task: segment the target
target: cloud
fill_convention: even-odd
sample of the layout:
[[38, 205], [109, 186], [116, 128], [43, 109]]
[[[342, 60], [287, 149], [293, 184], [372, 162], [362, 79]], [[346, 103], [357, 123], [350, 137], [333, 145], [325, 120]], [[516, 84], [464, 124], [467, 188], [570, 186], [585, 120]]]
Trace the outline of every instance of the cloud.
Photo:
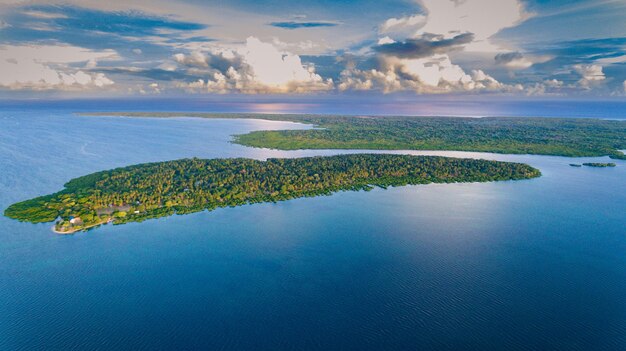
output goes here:
[[196, 51], [186, 55], [182, 53], [175, 54], [173, 57], [176, 62], [183, 65], [187, 66], [202, 67], [209, 67], [207, 57], [202, 52]]
[[606, 79], [602, 66], [593, 64], [589, 65], [578, 64], [573, 66], [574, 70], [581, 76], [581, 78], [578, 83], [579, 83], [581, 87], [589, 89], [592, 84], [600, 82]]
[[157, 16], [138, 11], [103, 11], [71, 5], [34, 5], [26, 8], [20, 13], [28, 17], [34, 17], [58, 28], [66, 30], [77, 30], [84, 32], [110, 33], [112, 34], [142, 36], [150, 35], [173, 36], [180, 32], [200, 30], [208, 27], [202, 24], [177, 20], [167, 16]]
[[33, 10], [28, 10], [23, 12], [24, 15], [41, 19], [57, 19], [68, 18], [67, 16], [61, 13], [43, 11]]
[[272, 40], [272, 44], [277, 48], [283, 51], [304, 53], [302, 52], [316, 52], [322, 49], [328, 49], [328, 47], [324, 45], [321, 45], [311, 40], [307, 40], [292, 42], [284, 42], [275, 36]]
[[417, 39], [408, 39], [403, 42], [395, 42], [374, 46], [373, 50], [381, 54], [390, 55], [402, 58], [415, 58], [426, 57], [447, 52], [464, 44], [470, 43], [475, 36], [471, 33], [463, 33], [448, 39], [445, 39], [440, 36], [434, 37], [429, 37], [425, 36]]
[[481, 70], [473, 70], [469, 75], [459, 66], [452, 63], [448, 55], [444, 54], [438, 54], [425, 58], [414, 58], [408, 59], [392, 57], [384, 57], [379, 68], [367, 70], [361, 70], [352, 65], [342, 72], [339, 86], [339, 90], [361, 90], [380, 89], [385, 93], [404, 90], [410, 90], [420, 93], [439, 93], [488, 90], [490, 91], [512, 89], [512, 87], [505, 86]]
[[525, 87], [524, 90], [525, 94], [530, 96], [535, 95], [541, 96], [550, 95], [562, 95], [561, 89], [564, 85], [563, 82], [556, 79], [551, 79], [549, 80], [545, 80], [542, 82], [531, 84]]
[[399, 18], [389, 18], [380, 26], [379, 31], [380, 33], [397, 37], [403, 37], [401, 38], [411, 37], [421, 28], [426, 24], [427, 18], [425, 15], [418, 14]]
[[174, 63], [169, 62], [165, 62], [157, 66], [157, 68], [164, 71], [171, 72], [176, 71], [177, 67]]
[[[389, 36], [398, 41], [401, 35], [408, 40], [427, 40], [431, 41], [449, 40], [462, 35], [472, 35], [471, 40], [462, 43], [467, 50], [492, 52], [499, 51], [498, 47], [491, 42], [492, 37], [503, 29], [515, 26], [522, 22], [530, 17], [520, 0], [418, 0], [424, 13], [400, 18], [389, 18], [379, 28], [380, 33]], [[469, 36], [463, 38], [470, 40]]]
[[153, 83], [149, 84], [149, 86], [152, 90], [152, 92], [156, 94], [160, 94], [161, 93], [161, 89], [158, 83]]
[[377, 45], [381, 46], [382, 45], [395, 43], [397, 42], [388, 36], [386, 36], [384, 37], [379, 39], [377, 43]]
[[[333, 90], [333, 82], [347, 89], [411, 90], [423, 93], [453, 91], [518, 91], [514, 83], [521, 82], [527, 94], [550, 94], [559, 90], [570, 94], [611, 92], [621, 91], [626, 74], [626, 39], [613, 32], [595, 35], [586, 28], [600, 28], [581, 19], [573, 18], [558, 30], [538, 22], [544, 20], [538, 17], [526, 25], [507, 31], [530, 17], [524, 6], [543, 15], [546, 7], [527, 0], [413, 0], [392, 5], [382, 2], [375, 5], [361, 4], [357, 8], [330, 3], [321, 6], [325, 17], [291, 15], [295, 9], [283, 8], [270, 16], [258, 12], [254, 6], [217, 6], [221, 11], [211, 11], [216, 6], [195, 1], [185, 3], [142, 1], [130, 4], [117, 0], [106, 2], [69, 0], [58, 6], [42, 0], [24, 1], [18, 5], [4, 7], [0, 19], [0, 29], [2, 40], [4, 45], [51, 45], [62, 43], [99, 52], [104, 48], [114, 49], [126, 58], [113, 64], [100, 57], [74, 62], [50, 62], [44, 55], [31, 57], [38, 66], [32, 71], [41, 71], [41, 66], [75, 79], [71, 86], [80, 87], [85, 78], [99, 72], [116, 81], [115, 91], [131, 86], [151, 92], [151, 82], [159, 82], [158, 90], [170, 93], [173, 83], [197, 91], [242, 92], [300, 92]], [[245, 51], [248, 44], [245, 38], [252, 33], [279, 54], [270, 68], [254, 63], [253, 54]], [[336, 56], [348, 57], [357, 54], [358, 65], [344, 67], [344, 62], [335, 61]], [[265, 48], [252, 48], [254, 52], [269, 51]], [[7, 71], [6, 64], [2, 61], [2, 72]], [[580, 29], [575, 33], [564, 28]], [[280, 73], [262, 74], [274, 70]], [[555, 77], [560, 84], [551, 82]], [[61, 83], [58, 88], [68, 88]]]
[[331, 90], [334, 86], [331, 79], [324, 79], [316, 73], [312, 65], [303, 64], [299, 56], [278, 49], [270, 43], [263, 42], [254, 37], [249, 37], [244, 46], [236, 48], [223, 48], [217, 47], [206, 53], [194, 52], [190, 54], [174, 54], [175, 61], [186, 69], [189, 74], [204, 75], [205, 77], [192, 82], [183, 83], [179, 82], [178, 86], [187, 90], [223, 93], [232, 92], [255, 93], [299, 93]]
[[450, 36], [456, 33], [473, 33], [475, 41], [471, 45], [472, 49], [478, 51], [493, 51], [497, 48], [488, 40], [503, 29], [517, 25], [531, 16], [526, 13], [522, 2], [518, 0], [421, 0], [420, 2], [427, 14], [426, 24], [420, 29], [417, 35], [428, 33]]
[[111, 50], [95, 51], [73, 46], [25, 46], [0, 46], [0, 69], [3, 73], [0, 77], [0, 87], [12, 89], [27, 89], [38, 90], [61, 89], [68, 90], [108, 86], [115, 83], [102, 73], [85, 72], [79, 69], [72, 68], [71, 64], [86, 62], [86, 66], [95, 65], [96, 59], [118, 59], [117, 53]]
[[[199, 40], [203, 42], [210, 40], [202, 35], [209, 25], [189, 21], [185, 18], [173, 15], [159, 15], [152, 13], [126, 9], [128, 4], [117, 10], [110, 6], [104, 6], [100, 9], [83, 7], [71, 4], [94, 5], [83, 2], [67, 2], [62, 5], [45, 5], [38, 1], [29, 1], [23, 6], [8, 7], [2, 14], [1, 18], [11, 23], [13, 27], [8, 30], [0, 31], [3, 43], [22, 44], [32, 43], [38, 45], [54, 43], [63, 43], [73, 46], [100, 50], [104, 48], [113, 49], [123, 54], [128, 61], [142, 59], [141, 65], [154, 67], [171, 57], [172, 51]], [[119, 83], [126, 81], [116, 77]], [[132, 65], [132, 62], [125, 62], [125, 65]], [[114, 5], [107, 1], [108, 5]]]
[[338, 22], [326, 21], [285, 21], [283, 22], [272, 22], [268, 24], [271, 26], [286, 29], [313, 28], [326, 27], [332, 27], [340, 25]]
[[[388, 19], [379, 27], [379, 32], [391, 37], [396, 43], [389, 43], [385, 46], [380, 45], [374, 50], [388, 54], [395, 54], [401, 57], [425, 57], [436, 54], [444, 53], [449, 49], [454, 48], [472, 51], [495, 52], [501, 50], [490, 41], [495, 35], [503, 29], [515, 26], [530, 17], [520, 0], [418, 0], [424, 13], [405, 17]], [[398, 39], [404, 33], [405, 40]]]
[[611, 37], [607, 38], [602, 38], [555, 42], [550, 44], [545, 50], [549, 53], [553, 55], [579, 61], [583, 60], [583, 63], [594, 61], [604, 63], [604, 60], [608, 64], [624, 60], [624, 55], [626, 55], [626, 37]]
[[607, 57], [605, 57], [595, 60], [596, 63], [601, 64], [608, 65], [615, 64], [619, 64], [626, 63], [626, 54], [623, 54], [619, 55], [615, 55]]
[[529, 68], [532, 64], [527, 61], [522, 53], [518, 52], [509, 52], [507, 53], [500, 53], [495, 56], [495, 60], [496, 64], [501, 65], [511, 65], [515, 67]]
[[95, 58], [91, 58], [85, 65], [85, 68], [88, 69], [94, 69], [97, 65], [97, 60]]
[[168, 82], [179, 81], [193, 81], [204, 77], [204, 75], [199, 75], [189, 74], [184, 71], [176, 69], [176, 65], [172, 64], [174, 67], [161, 65], [155, 68], [147, 68], [131, 66], [115, 67], [99, 67], [97, 70], [102, 73], [118, 75], [132, 78], [128, 81], [131, 83], [149, 80], [150, 82], [161, 81], [161, 85], [166, 86]]
[[[529, 17], [520, 0], [419, 0], [423, 13], [397, 18], [389, 18], [379, 28], [379, 34], [385, 34], [371, 50], [377, 55], [377, 62], [372, 69], [362, 69], [350, 65], [341, 74], [339, 90], [355, 89], [359, 90], [380, 89], [384, 92], [403, 90], [412, 90], [418, 93], [438, 93], [472, 91], [523, 91], [522, 85], [510, 85], [501, 83], [479, 68], [467, 72], [460, 66], [451, 62], [450, 53], [465, 50], [489, 52], [499, 51], [497, 47], [490, 42], [491, 38], [503, 29], [517, 25]], [[525, 57], [520, 53], [498, 56], [498, 61], [511, 67], [522, 66], [529, 67], [540, 58]], [[403, 39], [397, 37], [402, 34], [407, 36]]]
[[515, 70], [530, 68], [532, 66], [537, 63], [543, 63], [548, 61], [552, 59], [552, 56], [544, 55], [539, 56], [535, 55], [526, 55], [519, 52], [509, 52], [505, 53], [500, 53], [495, 56], [495, 60], [496, 64], [507, 67], [508, 69]]
[[[405, 17], [388, 19], [379, 28], [379, 33], [385, 34], [372, 49], [377, 55], [378, 61], [373, 69], [360, 69], [353, 65], [346, 68], [341, 74], [339, 90], [355, 89], [359, 90], [380, 89], [384, 92], [403, 90], [412, 90], [418, 93], [437, 93], [471, 91], [519, 91], [524, 88], [519, 85], [509, 85], [501, 83], [481, 69], [475, 69], [467, 72], [460, 66], [452, 62], [448, 54], [454, 51], [471, 49], [477, 51], [498, 51], [489, 40], [502, 29], [516, 25], [528, 17], [521, 2], [517, 0], [419, 0], [424, 13]], [[530, 68], [530, 58], [525, 58], [519, 54], [498, 56], [498, 60], [511, 66], [523, 64]], [[404, 39], [398, 39], [398, 35], [404, 33], [409, 35]]]

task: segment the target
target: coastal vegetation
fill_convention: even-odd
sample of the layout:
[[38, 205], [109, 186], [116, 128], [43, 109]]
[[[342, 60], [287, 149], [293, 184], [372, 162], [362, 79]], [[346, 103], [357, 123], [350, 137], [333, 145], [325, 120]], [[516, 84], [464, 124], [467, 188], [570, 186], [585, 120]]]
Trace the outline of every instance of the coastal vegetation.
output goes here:
[[616, 159], [626, 159], [622, 150], [626, 149], [626, 121], [573, 118], [511, 118], [403, 117], [376, 117], [270, 114], [238, 114], [125, 112], [121, 113], [102, 113], [90, 115], [109, 115], [139, 117], [177, 117], [182, 116], [212, 118], [249, 118], [297, 122], [311, 124], [318, 128], [302, 130], [256, 131], [234, 137], [234, 142], [247, 146], [287, 150], [304, 149], [439, 150], [447, 150], [519, 154], [553, 155], [573, 157], [592, 156], [609, 156]]
[[584, 166], [593, 167], [605, 168], [603, 167], [616, 167], [616, 164], [614, 163], [600, 163], [594, 162], [596, 163], [585, 163], [581, 164]]
[[464, 182], [480, 182], [525, 179], [541, 176], [539, 171], [525, 164], [482, 160], [427, 156], [372, 154], [351, 154], [334, 156], [285, 159], [270, 159], [263, 161], [242, 158], [228, 159], [185, 159], [163, 162], [142, 164], [89, 174], [69, 181], [61, 191], [14, 204], [5, 209], [5, 215], [18, 220], [36, 223], [56, 221], [55, 230], [60, 233], [70, 233], [110, 222], [117, 224], [142, 221], [146, 219], [261, 202], [272, 202], [308, 196], [325, 195], [344, 190], [370, 190], [374, 187], [402, 186], [412, 184]]

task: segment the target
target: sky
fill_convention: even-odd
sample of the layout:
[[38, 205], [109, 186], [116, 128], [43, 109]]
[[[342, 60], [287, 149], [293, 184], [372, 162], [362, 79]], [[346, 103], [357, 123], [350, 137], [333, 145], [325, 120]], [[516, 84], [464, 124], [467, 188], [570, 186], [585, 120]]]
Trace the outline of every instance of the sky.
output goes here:
[[0, 0], [0, 98], [56, 97], [177, 96], [322, 96], [362, 96], [373, 99], [394, 96], [424, 96], [555, 97], [595, 99], [626, 96], [626, 0], [316, 0], [240, 0], [218, 1], [186, 0], [88, 0], [40, 1]]

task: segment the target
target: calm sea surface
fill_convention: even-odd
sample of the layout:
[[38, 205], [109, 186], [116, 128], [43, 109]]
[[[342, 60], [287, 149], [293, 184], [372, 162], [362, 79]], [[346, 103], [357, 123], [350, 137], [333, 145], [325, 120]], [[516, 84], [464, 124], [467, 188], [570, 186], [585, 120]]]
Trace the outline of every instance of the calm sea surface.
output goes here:
[[[569, 167], [569, 162], [608, 161], [608, 158], [577, 158], [449, 152], [434, 152], [430, 154], [485, 158], [528, 163], [542, 171], [543, 177], [525, 181], [469, 184], [420, 185], [367, 192], [343, 192], [328, 197], [308, 198], [272, 204], [258, 204], [116, 226], [107, 226], [69, 236], [54, 235], [47, 224], [20, 223], [0, 216], [0, 350], [158, 349], [358, 350], [626, 350], [626, 161], [615, 161], [618, 167], [605, 169]], [[73, 116], [67, 109], [52, 110], [8, 108], [0, 111], [0, 211], [14, 202], [60, 190], [66, 180], [95, 171], [144, 162], [191, 157], [248, 157], [255, 158], [330, 155], [338, 151], [280, 151], [248, 148], [229, 143], [230, 135], [261, 129], [308, 128], [298, 124], [250, 120], [154, 119]]]

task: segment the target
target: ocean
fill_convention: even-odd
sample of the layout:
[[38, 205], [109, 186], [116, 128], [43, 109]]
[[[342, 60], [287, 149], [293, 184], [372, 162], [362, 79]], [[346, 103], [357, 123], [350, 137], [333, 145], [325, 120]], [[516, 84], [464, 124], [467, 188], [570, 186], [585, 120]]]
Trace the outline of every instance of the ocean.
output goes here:
[[[622, 350], [626, 349], [626, 161], [616, 160], [617, 168], [570, 168], [569, 163], [608, 162], [608, 157], [584, 158], [456, 152], [394, 151], [399, 153], [444, 155], [523, 162], [540, 169], [543, 177], [529, 180], [487, 183], [418, 185], [243, 206], [115, 226], [109, 225], [73, 235], [55, 235], [50, 224], [29, 224], [0, 217], [0, 350], [69, 350], [73, 349], [148, 350], [170, 349], [253, 350]], [[301, 124], [255, 120], [226, 120], [101, 117], [80, 117], [71, 112], [106, 107], [84, 103], [62, 105], [37, 104], [4, 106], [0, 111], [0, 211], [12, 203], [60, 190], [66, 181], [88, 173], [138, 163], [184, 158], [247, 157], [254, 158], [311, 156], [354, 152], [349, 150], [314, 150], [284, 151], [249, 148], [230, 143], [230, 136], [254, 130], [310, 128]], [[281, 108], [264, 112], [301, 112], [312, 106]], [[241, 109], [225, 106], [221, 112], [259, 112], [250, 106]], [[140, 109], [138, 105], [106, 105], [108, 110]], [[616, 109], [603, 117], [623, 118]], [[311, 112], [342, 113], [335, 109], [315, 110]], [[144, 109], [165, 109], [156, 103]]]

